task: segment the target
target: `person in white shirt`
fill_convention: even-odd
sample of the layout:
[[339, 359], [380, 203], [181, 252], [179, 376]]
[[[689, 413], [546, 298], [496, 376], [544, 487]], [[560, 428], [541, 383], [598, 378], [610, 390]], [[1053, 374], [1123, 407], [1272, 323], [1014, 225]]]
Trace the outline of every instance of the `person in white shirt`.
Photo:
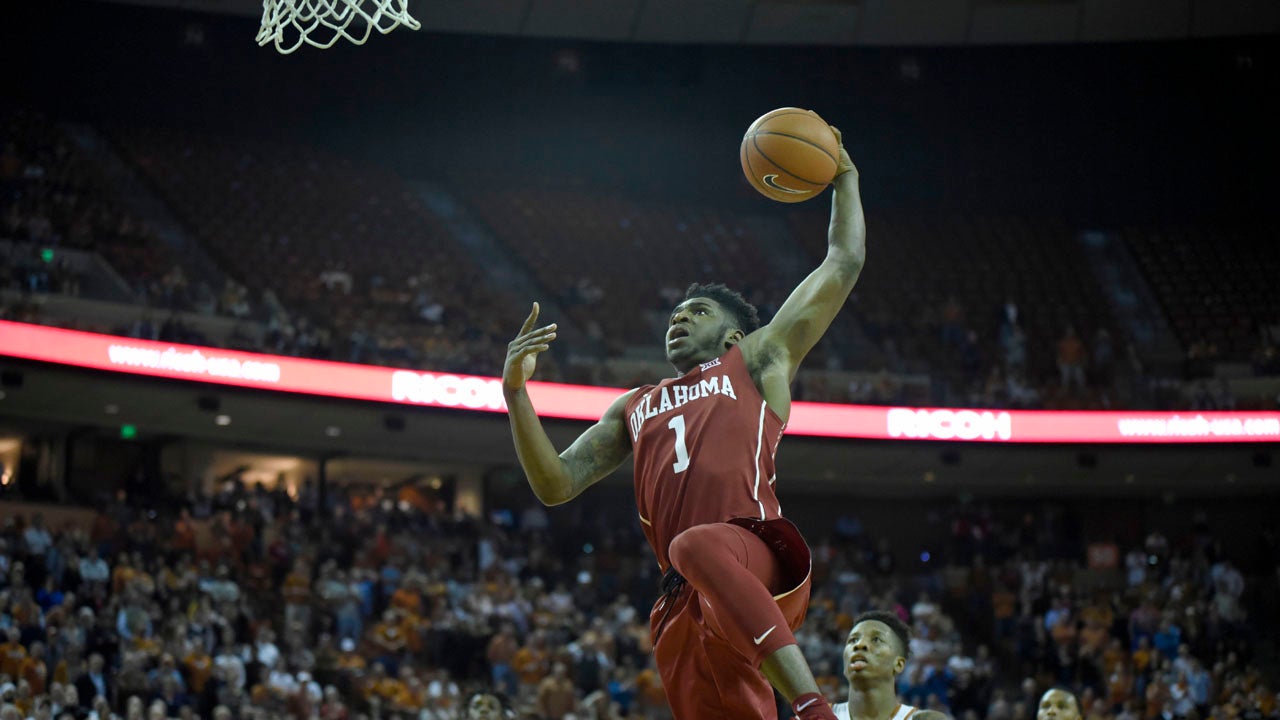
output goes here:
[[82, 582], [105, 585], [110, 578], [110, 569], [106, 561], [101, 558], [96, 548], [91, 553], [80, 558], [78, 564], [78, 571]]
[[31, 525], [26, 528], [23, 534], [23, 538], [29, 555], [43, 557], [52, 542], [51, 536], [45, 527], [42, 515], [37, 513], [33, 516]]
[[857, 617], [847, 638], [842, 656], [845, 676], [849, 683], [848, 701], [833, 705], [833, 712], [839, 720], [947, 720], [947, 715], [936, 711], [915, 708], [901, 703], [896, 694], [895, 685], [896, 677], [905, 670], [910, 644], [910, 632], [905, 623], [890, 611], [869, 611]]

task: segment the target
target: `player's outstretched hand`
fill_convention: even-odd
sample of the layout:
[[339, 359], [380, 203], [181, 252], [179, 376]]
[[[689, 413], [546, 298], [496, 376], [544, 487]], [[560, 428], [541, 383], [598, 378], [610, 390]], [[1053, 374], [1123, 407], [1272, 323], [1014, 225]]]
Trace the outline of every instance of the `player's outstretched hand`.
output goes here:
[[834, 126], [830, 126], [836, 137], [840, 147], [836, 173], [834, 177], [838, 178], [848, 173], [852, 173], [852, 177], [856, 180], [858, 177], [858, 171], [843, 144], [842, 134], [840, 130]]
[[550, 342], [556, 337], [557, 324], [552, 324], [534, 329], [540, 310], [539, 304], [534, 301], [531, 312], [521, 328], [518, 335], [509, 345], [503, 371], [504, 388], [512, 391], [521, 389], [534, 373], [537, 355], [549, 349]]

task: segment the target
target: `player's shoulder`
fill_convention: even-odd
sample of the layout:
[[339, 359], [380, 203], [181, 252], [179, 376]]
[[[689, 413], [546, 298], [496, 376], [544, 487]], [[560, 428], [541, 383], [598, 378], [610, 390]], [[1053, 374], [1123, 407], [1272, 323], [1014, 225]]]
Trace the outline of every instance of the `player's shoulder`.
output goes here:
[[634, 398], [653, 387], [654, 386], [638, 386], [630, 389], [622, 393], [612, 400], [605, 412], [602, 419], [607, 418], [611, 415], [615, 415], [619, 418], [623, 417], [626, 413], [626, 408]]
[[950, 720], [946, 714], [939, 711], [926, 709], [917, 709], [907, 717], [911, 720]]

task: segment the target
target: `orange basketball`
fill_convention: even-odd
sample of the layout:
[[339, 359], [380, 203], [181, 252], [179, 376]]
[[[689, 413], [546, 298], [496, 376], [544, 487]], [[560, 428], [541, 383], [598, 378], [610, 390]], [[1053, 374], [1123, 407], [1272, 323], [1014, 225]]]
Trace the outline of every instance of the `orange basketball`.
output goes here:
[[829, 124], [813, 111], [787, 107], [766, 113], [750, 125], [742, 141], [740, 155], [743, 171], [754, 188], [767, 197], [780, 202], [793, 203], [807, 200], [820, 194], [836, 175], [839, 143]]

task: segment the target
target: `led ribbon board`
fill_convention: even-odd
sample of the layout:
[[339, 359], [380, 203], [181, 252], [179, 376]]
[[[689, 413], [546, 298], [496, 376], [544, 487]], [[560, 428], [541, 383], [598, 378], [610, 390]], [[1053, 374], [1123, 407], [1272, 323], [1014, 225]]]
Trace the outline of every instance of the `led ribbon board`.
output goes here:
[[[493, 412], [505, 412], [500, 378], [414, 371], [374, 366], [296, 358], [142, 340], [0, 320], [0, 355], [103, 371], [256, 389], [386, 403]], [[977, 442], [1098, 443], [1280, 442], [1280, 412], [1207, 412], [1041, 411], [891, 407], [795, 402], [787, 429], [789, 435], [888, 440], [952, 440]], [[595, 421], [624, 389], [530, 381], [528, 392], [543, 417]]]

